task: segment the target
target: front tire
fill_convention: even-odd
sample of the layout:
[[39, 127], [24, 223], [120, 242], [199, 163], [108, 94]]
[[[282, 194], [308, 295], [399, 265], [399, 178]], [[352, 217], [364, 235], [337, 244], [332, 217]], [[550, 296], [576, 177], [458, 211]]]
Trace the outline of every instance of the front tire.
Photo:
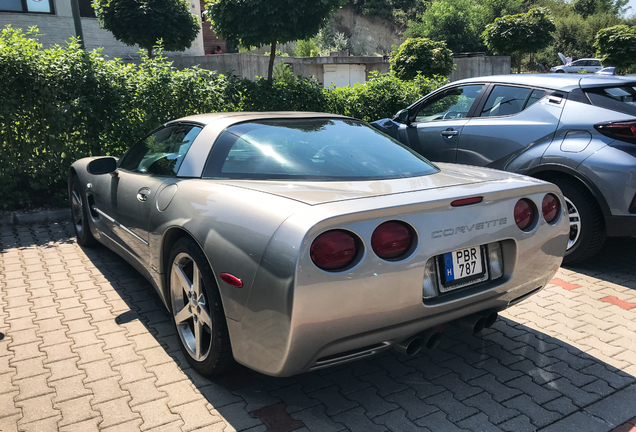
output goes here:
[[565, 197], [570, 224], [570, 231], [565, 255], [562, 264], [573, 264], [587, 260], [597, 253], [603, 246], [606, 236], [603, 216], [597, 202], [589, 192], [586, 187], [574, 179], [563, 178], [550, 180], [560, 188]]
[[197, 372], [205, 376], [218, 375], [228, 370], [233, 364], [233, 360], [226, 320], [219, 292], [214, 279], [212, 271], [204, 254], [195, 241], [188, 237], [183, 237], [176, 242], [171, 251], [169, 261], [170, 268], [169, 275], [170, 304], [175, 328], [177, 332], [180, 346], [188, 361]]
[[96, 241], [90, 230], [88, 216], [86, 201], [79, 182], [77, 175], [73, 175], [71, 179], [71, 184], [69, 194], [69, 198], [71, 205], [71, 217], [78, 244], [85, 246], [90, 246], [95, 245]]

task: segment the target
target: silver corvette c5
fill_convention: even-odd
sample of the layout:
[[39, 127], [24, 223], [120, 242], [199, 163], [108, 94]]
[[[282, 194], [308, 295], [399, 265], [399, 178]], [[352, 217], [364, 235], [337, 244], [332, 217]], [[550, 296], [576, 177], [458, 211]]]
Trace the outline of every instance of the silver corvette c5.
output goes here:
[[172, 315], [182, 348], [193, 367], [204, 375], [222, 373], [234, 360], [266, 375], [287, 376], [365, 357], [392, 347], [409, 354], [436, 344], [443, 324], [454, 321], [478, 331], [496, 320], [496, 313], [534, 294], [546, 285], [559, 267], [568, 241], [569, 224], [559, 189], [550, 183], [501, 171], [448, 164], [434, 164], [363, 122], [350, 118], [318, 113], [223, 113], [192, 116], [169, 122], [133, 145], [123, 157], [86, 158], [73, 163], [68, 177], [73, 222], [79, 244], [86, 245], [99, 241], [125, 258], [152, 283]]

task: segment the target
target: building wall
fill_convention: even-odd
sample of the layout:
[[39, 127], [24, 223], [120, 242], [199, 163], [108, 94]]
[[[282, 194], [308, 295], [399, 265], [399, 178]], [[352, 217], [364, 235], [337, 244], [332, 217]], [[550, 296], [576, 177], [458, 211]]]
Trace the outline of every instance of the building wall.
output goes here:
[[[56, 44], [63, 45], [70, 37], [75, 36], [75, 29], [71, 9], [71, 0], [54, 0], [55, 8], [55, 14], [16, 13], [0, 12], [0, 28], [8, 24], [15, 28], [21, 28], [25, 31], [31, 26], [37, 26], [43, 35], [39, 40], [45, 48]], [[103, 53], [110, 58], [118, 57], [127, 58], [139, 58], [139, 46], [128, 46], [116, 40], [110, 32], [100, 28], [96, 18], [81, 18], [85, 44], [88, 50], [103, 47]], [[183, 52], [166, 53], [170, 55], [204, 55], [202, 32], [197, 35], [190, 48]], [[199, 17], [201, 16], [200, 0], [190, 0], [192, 13]]]

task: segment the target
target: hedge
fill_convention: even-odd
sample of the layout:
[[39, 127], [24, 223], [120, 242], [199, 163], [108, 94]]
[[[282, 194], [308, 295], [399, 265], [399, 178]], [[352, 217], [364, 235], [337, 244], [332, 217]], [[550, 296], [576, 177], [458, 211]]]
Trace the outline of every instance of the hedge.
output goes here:
[[152, 59], [144, 57], [140, 65], [124, 64], [120, 59], [106, 60], [99, 49], [85, 53], [73, 38], [66, 45], [43, 49], [37, 41], [37, 29], [33, 28], [24, 33], [7, 25], [0, 34], [0, 116], [1, 163], [0, 168], [0, 210], [26, 209], [36, 207], [58, 207], [67, 205], [66, 178], [70, 163], [80, 158], [93, 155], [120, 155], [132, 144], [150, 130], [167, 121], [187, 115], [206, 112], [283, 110], [288, 111], [319, 111], [347, 115], [368, 121], [391, 116], [424, 94], [446, 83], [446, 78], [417, 78], [412, 81], [403, 81], [390, 74], [373, 74], [366, 83], [338, 89], [323, 89], [315, 80], [301, 77], [291, 81], [270, 81], [260, 78], [255, 81], [217, 74], [197, 67], [177, 71], [165, 57], [158, 55]]

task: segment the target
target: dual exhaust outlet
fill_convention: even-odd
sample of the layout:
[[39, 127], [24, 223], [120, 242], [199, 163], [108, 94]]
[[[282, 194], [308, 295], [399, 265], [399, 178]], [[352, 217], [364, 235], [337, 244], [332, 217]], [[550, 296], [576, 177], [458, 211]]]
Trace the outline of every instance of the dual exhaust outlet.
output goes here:
[[[394, 349], [401, 354], [408, 356], [412, 356], [418, 353], [422, 348], [433, 349], [440, 343], [443, 330], [443, 326], [438, 326], [406, 339], [398, 344], [394, 345]], [[472, 332], [473, 335], [477, 334], [485, 328], [490, 328], [496, 321], [498, 317], [498, 312], [488, 312], [484, 313], [479, 313], [467, 316], [454, 321], [454, 324], [461, 328]]]

